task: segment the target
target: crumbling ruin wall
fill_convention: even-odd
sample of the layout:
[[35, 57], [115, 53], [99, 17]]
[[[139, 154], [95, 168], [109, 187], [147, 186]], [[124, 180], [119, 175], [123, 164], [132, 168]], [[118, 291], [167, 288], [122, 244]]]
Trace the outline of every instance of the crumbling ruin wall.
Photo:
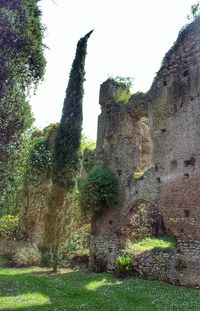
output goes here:
[[[129, 236], [137, 238], [144, 234], [140, 231], [144, 230], [145, 234], [159, 234], [165, 228], [168, 233], [176, 237], [177, 241], [177, 251], [182, 253], [186, 261], [194, 259], [197, 274], [199, 275], [200, 233], [200, 128], [200, 18], [198, 18], [181, 32], [175, 44], [167, 54], [150, 90], [145, 96], [140, 95], [132, 96], [127, 106], [116, 101], [117, 83], [109, 80], [101, 84], [100, 97], [101, 113], [98, 124], [97, 153], [98, 162], [111, 167], [119, 177], [119, 187], [120, 201], [116, 208], [104, 213], [95, 223], [96, 229], [93, 241], [93, 252], [104, 252], [108, 255], [110, 267]], [[144, 130], [141, 126], [143, 118], [148, 120], [149, 131], [144, 140]], [[135, 181], [134, 177], [135, 172], [140, 171], [146, 165], [146, 171], [142, 177]], [[141, 209], [146, 216], [142, 218]]]
[[[98, 134], [96, 150], [96, 155], [98, 164], [109, 166], [114, 170], [118, 177], [119, 183], [119, 202], [117, 206], [106, 211], [95, 221], [95, 230], [93, 239], [92, 252], [97, 255], [104, 253], [107, 255], [109, 261], [107, 266], [112, 267], [115, 261], [116, 257], [124, 247], [128, 238], [139, 240], [143, 237], [158, 233], [160, 229], [158, 224], [160, 216], [156, 203], [159, 192], [160, 183], [157, 182], [153, 167], [151, 134], [147, 125], [152, 120], [144, 119], [148, 116], [144, 113], [135, 114], [131, 112], [131, 106], [115, 101], [116, 95], [118, 88], [118, 84], [111, 79], [102, 84], [100, 92], [100, 103], [102, 110], [98, 124]], [[142, 170], [147, 170], [145, 174], [139, 179], [134, 179], [134, 174]]]

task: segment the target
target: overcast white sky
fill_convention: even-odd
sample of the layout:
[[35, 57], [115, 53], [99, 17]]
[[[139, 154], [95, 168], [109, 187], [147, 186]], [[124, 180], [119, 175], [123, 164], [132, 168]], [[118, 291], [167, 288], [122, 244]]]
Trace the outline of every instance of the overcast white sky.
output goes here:
[[153, 79], [160, 66], [162, 59], [177, 37], [179, 30], [188, 22], [186, 17], [189, 13], [191, 4], [196, 0], [79, 0], [55, 0], [56, 4], [51, 0], [42, 0], [41, 5], [43, 16], [43, 22], [47, 28], [45, 42], [49, 48], [46, 52], [47, 65], [45, 78], [39, 87], [35, 96], [31, 98], [32, 109], [36, 120], [35, 126], [42, 128], [53, 122], [58, 122], [60, 118], [71, 65], [75, 55], [76, 45], [79, 39], [89, 31], [95, 29], [88, 42], [88, 52], [86, 60], [86, 81], [84, 85], [85, 91], [83, 107], [84, 118], [83, 127], [83, 132], [92, 139], [96, 139], [97, 120], [100, 109], [98, 104], [100, 84], [110, 76], [129, 76], [134, 78], [133, 92], [139, 91], [147, 91], [150, 87]]

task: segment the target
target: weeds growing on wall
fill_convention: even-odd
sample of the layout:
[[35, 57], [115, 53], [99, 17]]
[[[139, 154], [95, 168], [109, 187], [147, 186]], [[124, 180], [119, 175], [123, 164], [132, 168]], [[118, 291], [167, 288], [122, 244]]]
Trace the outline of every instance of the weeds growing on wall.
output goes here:
[[118, 77], [110, 77], [109, 80], [117, 82], [117, 91], [115, 95], [115, 100], [116, 102], [120, 102], [124, 104], [127, 104], [129, 100], [132, 95], [130, 91], [131, 86], [132, 88], [133, 79], [129, 77], [122, 77], [116, 76]]

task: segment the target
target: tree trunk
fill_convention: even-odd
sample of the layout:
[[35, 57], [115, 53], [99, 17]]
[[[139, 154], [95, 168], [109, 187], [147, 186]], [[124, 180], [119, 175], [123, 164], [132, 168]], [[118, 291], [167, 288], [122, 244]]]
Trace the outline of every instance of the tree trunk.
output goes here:
[[64, 208], [66, 192], [63, 188], [55, 184], [52, 185], [52, 189], [48, 202], [48, 209], [46, 218], [45, 229], [44, 245], [51, 248], [52, 249], [53, 261], [53, 272], [57, 272], [58, 261], [59, 245], [64, 231], [65, 219], [66, 215], [64, 215]]
[[54, 248], [52, 249], [53, 251], [53, 272], [56, 273], [57, 273], [58, 269], [58, 246], [57, 245], [52, 247]]

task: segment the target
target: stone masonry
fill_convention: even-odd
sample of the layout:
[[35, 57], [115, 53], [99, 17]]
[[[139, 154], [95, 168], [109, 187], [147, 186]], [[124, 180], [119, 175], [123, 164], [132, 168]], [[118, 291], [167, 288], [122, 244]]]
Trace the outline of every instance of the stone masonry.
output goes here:
[[[137, 94], [132, 96], [127, 105], [115, 100], [119, 84], [110, 79], [103, 83], [100, 90], [100, 99], [101, 113], [98, 120], [97, 159], [98, 164], [109, 166], [115, 171], [119, 180], [119, 202], [117, 206], [103, 213], [94, 223], [95, 228], [91, 253], [97, 255], [103, 252], [108, 258], [108, 267], [112, 267], [116, 258], [124, 247], [128, 239], [139, 240], [146, 236], [159, 235], [164, 231], [176, 238], [177, 244], [174, 257], [180, 256], [187, 264], [186, 275], [193, 275], [181, 281], [184, 285], [197, 286], [200, 281], [200, 17], [181, 31], [174, 45], [165, 56], [161, 67], [149, 91], [145, 94]], [[139, 178], [135, 178], [137, 172], [143, 173]]]

